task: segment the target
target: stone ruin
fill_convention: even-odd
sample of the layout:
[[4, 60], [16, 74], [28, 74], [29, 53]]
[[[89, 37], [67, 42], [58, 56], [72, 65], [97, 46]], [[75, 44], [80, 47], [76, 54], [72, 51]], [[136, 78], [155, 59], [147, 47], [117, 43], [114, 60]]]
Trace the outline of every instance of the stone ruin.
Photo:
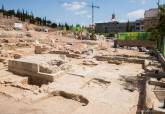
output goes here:
[[53, 81], [66, 71], [70, 69], [71, 67], [68, 63], [64, 56], [63, 57], [51, 54], [41, 54], [43, 55], [38, 55], [28, 56], [23, 58], [12, 60], [10, 60], [8, 66], [8, 70], [14, 73], [19, 75], [28, 77], [29, 84], [39, 85], [39, 86], [43, 84], [48, 84], [50, 82], [55, 82]]
[[38, 54], [48, 53], [50, 51], [51, 47], [46, 45], [36, 45], [35, 48], [35, 53]]

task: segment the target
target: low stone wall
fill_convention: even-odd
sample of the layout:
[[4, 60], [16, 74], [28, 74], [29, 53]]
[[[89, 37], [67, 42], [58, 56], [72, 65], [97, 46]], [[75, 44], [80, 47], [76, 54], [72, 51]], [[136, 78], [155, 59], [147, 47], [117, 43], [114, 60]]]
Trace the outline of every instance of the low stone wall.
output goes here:
[[147, 112], [151, 112], [149, 113], [145, 113], [148, 114], [165, 114], [165, 113], [164, 109], [160, 108], [161, 107], [160, 102], [159, 100], [158, 102], [158, 99], [154, 93], [153, 91], [155, 87], [156, 86], [150, 85], [148, 83], [147, 81], [146, 86], [146, 98], [145, 105], [147, 109], [153, 109]]
[[9, 60], [8, 66], [8, 70], [16, 74], [23, 76], [27, 76], [28, 78], [29, 83], [32, 84], [38, 85], [47, 84], [49, 82], [53, 82], [55, 77], [57, 77], [57, 74], [52, 74], [40, 73], [39, 70], [39, 65], [34, 63], [29, 63], [21, 61], [13, 60]]
[[13, 60], [9, 60], [8, 66], [8, 70], [15, 73], [16, 74], [20, 75], [27, 76], [33, 73], [37, 73], [38, 71], [38, 65], [33, 63], [29, 63], [21, 61]]
[[56, 54], [65, 55], [70, 58], [74, 58], [79, 59], [81, 58], [81, 55], [79, 54], [70, 53], [65, 51], [51, 51], [48, 53], [52, 54]]
[[51, 51], [48, 53], [53, 54], [61, 54], [66, 55], [70, 53], [66, 51]]
[[146, 60], [133, 58], [122, 57], [110, 56], [95, 56], [96, 60], [101, 61], [107, 61], [112, 60], [117, 61], [115, 60], [120, 61], [122, 61], [130, 63], [142, 64], [142, 68], [145, 69], [147, 68], [145, 67], [149, 64]]
[[157, 100], [157, 99], [153, 91], [155, 87], [156, 86], [149, 85], [147, 80], [146, 87], [146, 102], [145, 100], [146, 104], [146, 107], [152, 109], [150, 108], [154, 108], [153, 107], [155, 100]]

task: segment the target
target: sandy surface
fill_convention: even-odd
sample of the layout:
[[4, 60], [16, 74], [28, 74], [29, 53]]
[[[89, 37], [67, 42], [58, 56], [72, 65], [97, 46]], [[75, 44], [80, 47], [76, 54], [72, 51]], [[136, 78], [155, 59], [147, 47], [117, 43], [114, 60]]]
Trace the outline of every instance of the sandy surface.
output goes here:
[[[65, 91], [69, 93], [79, 94], [85, 97], [90, 102], [86, 106], [82, 106], [80, 102], [62, 97], [58, 96], [54, 96], [50, 97], [42, 98], [36, 101], [25, 100], [18, 100], [4, 94], [0, 94], [0, 112], [3, 114], [41, 114], [98, 114], [135, 114], [136, 110], [139, 96], [138, 91], [131, 92], [124, 89], [123, 83], [126, 83], [121, 80], [123, 76], [127, 77], [132, 76], [136, 76], [143, 71], [141, 65], [135, 64], [123, 64], [119, 66], [105, 63], [101, 63], [97, 66], [92, 67], [81, 65], [75, 64], [73, 68], [69, 73], [58, 78], [55, 82], [48, 85], [51, 88], [50, 91]], [[16, 98], [24, 94], [33, 97], [37, 97], [37, 95], [35, 96], [31, 93], [26, 92], [28, 94], [25, 94], [25, 91], [17, 88], [11, 87], [5, 87], [5, 88], [1, 86], [1, 93], [3, 88], [6, 93], [10, 94]], [[102, 79], [107, 82], [100, 82], [95, 79]], [[80, 77], [79, 75], [83, 76], [85, 77]], [[7, 109], [10, 108], [10, 110]]]
[[[53, 41], [54, 43], [54, 47], [52, 46], [55, 50], [61, 50], [66, 51], [66, 49], [72, 52], [80, 52], [80, 53], [84, 50], [92, 49], [95, 51], [91, 55], [86, 54], [84, 58], [79, 59], [67, 58], [72, 66], [71, 70], [56, 78], [54, 82], [47, 85], [43, 85], [40, 87], [32, 85], [27, 84], [23, 84], [24, 77], [19, 76], [11, 73], [6, 69], [4, 67], [0, 68], [0, 114], [136, 114], [139, 97], [139, 93], [137, 89], [132, 92], [125, 89], [126, 82], [125, 82], [124, 78], [135, 77], [139, 74], [144, 72], [141, 64], [134, 64], [124, 63], [120, 65], [110, 64], [107, 62], [98, 62], [98, 65], [91, 66], [82, 64], [85, 59], [89, 58], [93, 58], [94, 55], [122, 55], [146, 57], [146, 54], [135, 51], [123, 49], [118, 49], [118, 51], [114, 53], [114, 49], [106, 42], [94, 41], [82, 41], [60, 35], [55, 32], [50, 33], [36, 32], [32, 32], [32, 38], [28, 38], [34, 40], [28, 44], [31, 46], [23, 47], [18, 47], [15, 49], [9, 49], [4, 51], [3, 58], [13, 58], [13, 54], [4, 56], [9, 51], [13, 53], [19, 54], [23, 56], [32, 55], [34, 54], [34, 46], [37, 40], [41, 44], [46, 44], [50, 46]], [[49, 94], [53, 92], [57, 92], [54, 96]], [[36, 58], [36, 63], [42, 58]], [[47, 60], [47, 57], [43, 58]]]

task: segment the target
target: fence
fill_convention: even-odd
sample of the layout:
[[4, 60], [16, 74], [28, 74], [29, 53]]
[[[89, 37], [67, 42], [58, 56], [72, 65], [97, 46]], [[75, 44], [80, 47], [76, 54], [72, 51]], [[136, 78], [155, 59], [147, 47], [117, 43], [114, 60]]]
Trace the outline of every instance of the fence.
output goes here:
[[120, 40], [148, 40], [150, 37], [150, 33], [148, 32], [122, 32], [124, 33], [120, 33], [116, 34], [117, 39]]
[[150, 39], [150, 37], [151, 33], [147, 32], [122, 32], [124, 33], [120, 33], [116, 34], [117, 41], [117, 45], [122, 46], [126, 46], [135, 47], [133, 46], [142, 47], [151, 48], [151, 49], [155, 48], [156, 45], [154, 44], [157, 44], [153, 41], [148, 40]]
[[161, 52], [164, 57], [165, 57], [165, 37], [163, 38], [158, 39], [156, 42], [149, 41], [149, 39], [151, 35], [151, 33], [147, 32], [122, 32], [124, 33], [119, 33], [114, 36], [117, 38], [118, 42], [119, 45], [124, 46], [142, 46], [151, 48], [152, 47], [156, 48]]

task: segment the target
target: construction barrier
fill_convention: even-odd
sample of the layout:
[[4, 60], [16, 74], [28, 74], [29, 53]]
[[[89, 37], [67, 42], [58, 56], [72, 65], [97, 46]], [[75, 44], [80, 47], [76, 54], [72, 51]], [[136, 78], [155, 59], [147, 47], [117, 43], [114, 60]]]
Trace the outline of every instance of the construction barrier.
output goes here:
[[119, 33], [116, 35], [118, 40], [148, 40], [150, 37], [150, 33], [148, 32], [122, 32], [124, 33]]
[[165, 37], [163, 38], [157, 39], [157, 41], [156, 42], [152, 41], [149, 40], [149, 39], [151, 35], [151, 33], [149, 32], [122, 32], [124, 33], [119, 33], [114, 36], [117, 38], [117, 45], [122, 46], [129, 46], [133, 47], [131, 46], [143, 47], [152, 48], [156, 48], [161, 52], [164, 57], [165, 57]]
[[122, 32], [124, 33], [120, 33], [116, 34], [117, 41], [117, 45], [122, 46], [128, 46], [132, 47], [136, 46], [137, 47], [141, 47], [152, 48], [152, 49], [156, 47], [154, 46], [156, 46], [154, 41], [151, 41], [149, 40], [151, 33], [147, 32]]

